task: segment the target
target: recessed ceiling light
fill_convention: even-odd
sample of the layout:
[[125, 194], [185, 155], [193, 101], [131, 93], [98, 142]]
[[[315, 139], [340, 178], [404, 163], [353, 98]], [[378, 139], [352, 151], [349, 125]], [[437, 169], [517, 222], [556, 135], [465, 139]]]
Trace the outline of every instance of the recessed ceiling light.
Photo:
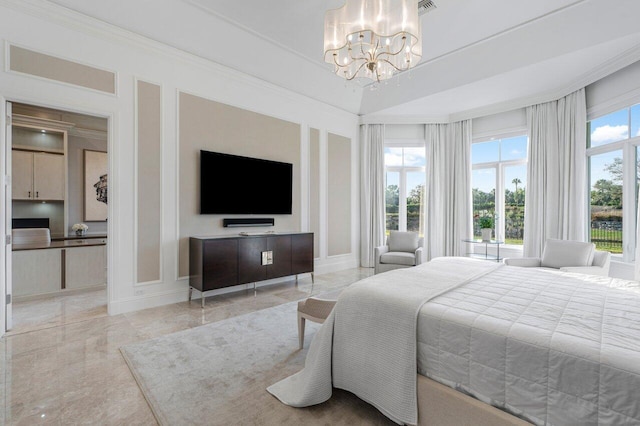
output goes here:
[[41, 130], [41, 133], [46, 133], [46, 130], [42, 129], [44, 130]]

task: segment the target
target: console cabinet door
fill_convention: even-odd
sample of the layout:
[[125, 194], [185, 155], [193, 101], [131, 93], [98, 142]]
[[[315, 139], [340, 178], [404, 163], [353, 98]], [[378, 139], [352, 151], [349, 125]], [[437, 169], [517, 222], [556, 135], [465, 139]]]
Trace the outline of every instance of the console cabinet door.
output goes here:
[[267, 274], [266, 267], [262, 265], [262, 252], [267, 250], [267, 238], [261, 237], [251, 238], [253, 237], [243, 237], [238, 240], [239, 247], [238, 252], [239, 272], [239, 284], [250, 283], [260, 281], [267, 279]]
[[203, 258], [203, 281], [202, 286], [204, 291], [235, 285], [238, 283], [238, 240], [232, 239], [225, 239], [217, 240], [213, 239], [204, 241]]
[[314, 271], [314, 256], [313, 249], [314, 245], [313, 240], [314, 235], [311, 233], [306, 234], [291, 235], [292, 257], [291, 261], [292, 267], [291, 274], [300, 274]]
[[272, 236], [267, 238], [267, 250], [272, 252], [273, 264], [267, 266], [267, 279], [282, 277], [291, 275], [291, 259], [292, 253], [291, 238], [290, 234], [285, 236]]

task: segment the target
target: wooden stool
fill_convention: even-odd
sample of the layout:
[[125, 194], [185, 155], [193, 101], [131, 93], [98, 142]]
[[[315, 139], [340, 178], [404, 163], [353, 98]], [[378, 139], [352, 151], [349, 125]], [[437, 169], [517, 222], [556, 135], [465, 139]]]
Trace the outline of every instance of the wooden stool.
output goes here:
[[302, 349], [304, 344], [305, 321], [308, 320], [319, 323], [323, 323], [331, 312], [337, 300], [340, 291], [333, 292], [308, 298], [298, 302], [298, 321], [299, 343], [299, 348]]

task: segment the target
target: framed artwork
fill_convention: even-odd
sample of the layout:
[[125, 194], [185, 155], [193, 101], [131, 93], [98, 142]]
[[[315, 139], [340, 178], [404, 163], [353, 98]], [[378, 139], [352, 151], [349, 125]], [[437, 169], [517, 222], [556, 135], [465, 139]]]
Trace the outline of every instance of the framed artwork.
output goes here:
[[108, 158], [106, 152], [88, 150], [84, 150], [84, 221], [106, 221], [108, 212], [107, 206], [108, 198]]

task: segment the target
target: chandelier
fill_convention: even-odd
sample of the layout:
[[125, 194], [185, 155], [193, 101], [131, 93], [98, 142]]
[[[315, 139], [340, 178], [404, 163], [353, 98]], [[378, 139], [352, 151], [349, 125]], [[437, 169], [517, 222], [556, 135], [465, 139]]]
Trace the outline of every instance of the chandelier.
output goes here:
[[421, 29], [416, 0], [346, 0], [345, 5], [338, 9], [328, 10], [325, 15], [324, 32], [324, 60], [334, 66], [334, 72], [348, 80], [363, 78], [378, 82], [389, 79], [399, 72], [407, 70], [417, 65], [422, 55]]

